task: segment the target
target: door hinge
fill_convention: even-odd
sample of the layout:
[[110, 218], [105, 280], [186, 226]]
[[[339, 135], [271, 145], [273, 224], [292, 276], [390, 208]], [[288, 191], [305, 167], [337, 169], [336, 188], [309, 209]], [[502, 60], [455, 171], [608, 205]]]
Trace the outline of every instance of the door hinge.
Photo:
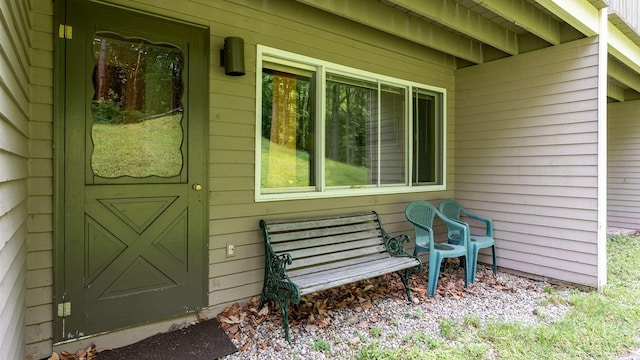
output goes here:
[[61, 24], [59, 26], [59, 32], [58, 34], [60, 39], [72, 39], [72, 26]]
[[66, 317], [71, 315], [71, 302], [65, 302], [63, 303], [59, 303], [58, 305], [58, 309], [57, 313], [58, 317]]

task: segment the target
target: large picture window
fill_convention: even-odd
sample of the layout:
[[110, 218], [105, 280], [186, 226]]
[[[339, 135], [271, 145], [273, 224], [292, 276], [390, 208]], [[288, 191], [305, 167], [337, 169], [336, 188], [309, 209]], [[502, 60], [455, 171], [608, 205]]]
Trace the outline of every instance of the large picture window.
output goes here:
[[433, 190], [443, 190], [445, 181], [444, 166], [445, 90], [337, 65], [269, 48], [258, 46], [257, 95], [258, 130], [256, 136], [256, 199], [260, 200], [373, 194]]

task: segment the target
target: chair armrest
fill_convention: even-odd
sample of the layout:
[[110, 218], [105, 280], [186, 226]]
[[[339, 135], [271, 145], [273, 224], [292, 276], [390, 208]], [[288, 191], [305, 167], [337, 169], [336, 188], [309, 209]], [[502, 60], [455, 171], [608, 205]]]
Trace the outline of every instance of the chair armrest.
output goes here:
[[480, 221], [485, 223], [486, 229], [486, 236], [489, 237], [493, 237], [493, 228], [492, 219], [490, 218], [475, 214], [465, 209], [461, 209], [464, 214], [470, 218], [473, 219]]
[[437, 213], [439, 218], [447, 225], [451, 227], [461, 231], [461, 235], [464, 239], [465, 245], [467, 248], [470, 244], [470, 229], [468, 224], [464, 222], [459, 220], [451, 219], [442, 214]]

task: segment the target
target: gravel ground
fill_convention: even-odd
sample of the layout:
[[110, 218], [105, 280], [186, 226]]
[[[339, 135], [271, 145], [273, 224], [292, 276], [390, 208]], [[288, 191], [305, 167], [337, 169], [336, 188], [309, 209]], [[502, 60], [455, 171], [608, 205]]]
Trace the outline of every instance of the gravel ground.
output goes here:
[[[387, 291], [364, 299], [360, 297], [345, 306], [330, 307], [320, 314], [304, 318], [290, 314], [292, 347], [284, 339], [281, 316], [275, 310], [265, 316], [265, 310], [258, 316], [257, 299], [227, 314], [237, 314], [232, 322], [224, 317], [218, 319], [235, 324], [226, 324], [233, 341], [241, 351], [223, 358], [227, 360], [249, 359], [347, 359], [355, 356], [364, 345], [378, 338], [387, 347], [394, 348], [402, 346], [408, 336], [424, 333], [432, 339], [447, 341], [440, 333], [440, 324], [444, 318], [458, 323], [470, 318], [483, 323], [494, 320], [534, 325], [560, 320], [570, 308], [565, 302], [545, 302], [551, 295], [543, 289], [555, 286], [542, 281], [537, 281], [502, 272], [494, 276], [488, 267], [479, 265], [476, 282], [465, 291], [462, 286], [462, 271], [449, 268], [440, 279], [437, 295], [430, 299], [420, 292], [425, 286], [419, 282], [426, 281], [425, 268], [420, 274], [412, 276], [413, 303], [407, 301], [403, 289], [396, 284], [394, 291]], [[321, 301], [323, 296], [335, 297], [339, 293], [335, 292], [315, 294], [312, 301]], [[557, 288], [553, 296], [567, 297], [569, 290]], [[376, 292], [375, 288], [368, 286], [365, 291]], [[383, 282], [375, 286], [385, 288]], [[340, 290], [348, 292], [354, 289]]]

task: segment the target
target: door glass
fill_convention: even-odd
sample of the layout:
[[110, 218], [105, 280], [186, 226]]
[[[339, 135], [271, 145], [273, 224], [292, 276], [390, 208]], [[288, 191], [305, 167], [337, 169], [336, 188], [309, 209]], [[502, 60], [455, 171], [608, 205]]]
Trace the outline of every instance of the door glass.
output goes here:
[[92, 105], [93, 122], [91, 128], [93, 147], [91, 158], [91, 167], [94, 175], [107, 178], [127, 176], [140, 178], [149, 176], [170, 177], [179, 175], [183, 167], [183, 155], [181, 149], [183, 138], [182, 120], [183, 116], [183, 85], [182, 74], [184, 66], [184, 56], [180, 49], [172, 45], [151, 43], [141, 39], [130, 38], [126, 39], [113, 34], [98, 34], [94, 37], [92, 50], [94, 63], [93, 73], [94, 93]]

